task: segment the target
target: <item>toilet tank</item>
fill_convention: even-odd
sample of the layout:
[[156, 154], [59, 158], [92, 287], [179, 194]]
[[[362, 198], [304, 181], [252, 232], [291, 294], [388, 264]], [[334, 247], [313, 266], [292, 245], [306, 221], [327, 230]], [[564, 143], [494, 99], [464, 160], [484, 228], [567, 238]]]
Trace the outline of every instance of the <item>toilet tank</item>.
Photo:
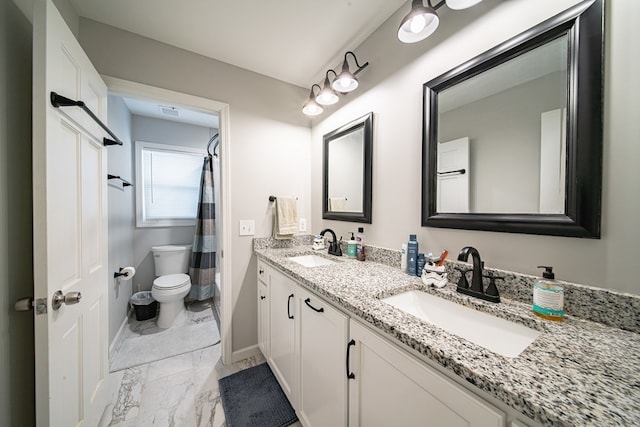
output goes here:
[[170, 274], [188, 273], [190, 256], [192, 245], [175, 245], [155, 246], [151, 248], [153, 253], [155, 268], [155, 276], [162, 276]]

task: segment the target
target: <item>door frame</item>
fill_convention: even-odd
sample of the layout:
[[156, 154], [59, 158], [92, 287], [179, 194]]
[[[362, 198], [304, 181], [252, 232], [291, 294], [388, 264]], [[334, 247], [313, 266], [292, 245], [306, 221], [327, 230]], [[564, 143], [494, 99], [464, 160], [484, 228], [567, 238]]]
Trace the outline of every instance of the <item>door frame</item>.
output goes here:
[[177, 104], [191, 109], [210, 111], [219, 115], [220, 165], [220, 182], [221, 217], [222, 229], [219, 235], [221, 244], [217, 247], [221, 250], [222, 268], [220, 274], [221, 302], [222, 306], [220, 324], [220, 331], [222, 350], [222, 360], [224, 364], [232, 363], [232, 286], [228, 283], [231, 277], [231, 238], [232, 234], [230, 192], [231, 186], [230, 160], [231, 156], [229, 105], [212, 99], [200, 97], [122, 79], [106, 75], [101, 75], [108, 88], [108, 94], [127, 97], [136, 97], [171, 104]]

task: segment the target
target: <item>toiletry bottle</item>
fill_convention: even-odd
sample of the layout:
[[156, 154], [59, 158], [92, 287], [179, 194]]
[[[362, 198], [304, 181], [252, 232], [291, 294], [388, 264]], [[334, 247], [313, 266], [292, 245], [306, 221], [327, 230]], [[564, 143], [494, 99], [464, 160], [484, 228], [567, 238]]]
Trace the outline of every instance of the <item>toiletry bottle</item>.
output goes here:
[[366, 256], [365, 258], [364, 237], [363, 235], [364, 231], [364, 227], [358, 227], [358, 235], [356, 235], [357, 249], [357, 259], [360, 261], [365, 261]]
[[407, 245], [407, 273], [413, 276], [417, 276], [417, 267], [418, 247], [418, 243], [416, 239], [416, 234], [410, 234], [410, 239]]
[[401, 248], [401, 271], [406, 273], [407, 271], [407, 243], [402, 243]]
[[558, 321], [563, 320], [564, 310], [563, 312], [564, 293], [564, 289], [559, 283], [554, 280], [555, 276], [551, 266], [538, 266], [538, 268], [544, 268], [543, 277], [536, 280], [533, 286], [533, 312], [538, 316], [549, 320]]
[[354, 234], [352, 231], [350, 239], [347, 243], [347, 257], [350, 258], [354, 258], [354, 260], [357, 256], [357, 243], [354, 236]]
[[426, 258], [424, 253], [419, 253], [418, 255], [417, 262], [417, 266], [416, 270], [417, 276], [421, 277], [422, 275], [422, 271], [424, 267], [426, 262]]

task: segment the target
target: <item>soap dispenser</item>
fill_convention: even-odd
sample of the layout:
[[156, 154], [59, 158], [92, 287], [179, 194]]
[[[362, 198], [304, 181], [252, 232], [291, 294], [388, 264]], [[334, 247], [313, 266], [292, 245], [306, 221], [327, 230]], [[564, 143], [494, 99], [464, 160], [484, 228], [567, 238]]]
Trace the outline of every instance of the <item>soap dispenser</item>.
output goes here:
[[347, 243], [347, 257], [350, 258], [355, 258], [357, 257], [358, 247], [357, 242], [354, 236], [354, 232], [351, 232], [351, 236], [350, 239]]
[[555, 280], [555, 276], [553, 272], [553, 267], [549, 266], [537, 266], [545, 269], [541, 278], [536, 279], [533, 286], [533, 312], [538, 316], [548, 320], [558, 321], [562, 321], [564, 313], [563, 309], [564, 295], [564, 288]]

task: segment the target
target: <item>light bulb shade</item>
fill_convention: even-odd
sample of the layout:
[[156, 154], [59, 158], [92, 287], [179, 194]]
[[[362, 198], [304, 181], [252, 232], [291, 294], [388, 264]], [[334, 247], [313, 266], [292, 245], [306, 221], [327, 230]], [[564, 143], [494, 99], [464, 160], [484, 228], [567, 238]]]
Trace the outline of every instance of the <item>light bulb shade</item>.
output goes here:
[[309, 98], [307, 102], [304, 105], [302, 110], [305, 115], [314, 116], [321, 114], [323, 112], [323, 108], [315, 101], [314, 87], [318, 87], [320, 89], [319, 85], [315, 84], [311, 88]]
[[421, 0], [413, 0], [412, 9], [403, 19], [398, 30], [398, 38], [401, 42], [408, 43], [414, 43], [422, 40], [434, 33], [439, 24], [439, 18], [435, 10], [431, 7], [427, 7], [423, 5]]
[[358, 87], [358, 81], [354, 74], [350, 72], [348, 64], [346, 54], [345, 57], [340, 74], [337, 75], [332, 84], [333, 89], [338, 92], [345, 93], [350, 92], [354, 90]]
[[465, 9], [473, 6], [481, 2], [483, 0], [446, 0], [446, 4], [450, 9], [459, 10]]
[[337, 103], [339, 99], [338, 95], [334, 91], [329, 83], [328, 75], [324, 82], [323, 88], [316, 97], [315, 99], [318, 104], [325, 105], [331, 105]]
[[315, 100], [311, 99], [304, 105], [302, 110], [305, 115], [314, 116], [321, 114], [323, 111], [323, 109]]
[[347, 72], [341, 72], [332, 83], [332, 88], [337, 91], [342, 93], [346, 93], [355, 90], [358, 86], [358, 81], [356, 77], [352, 73], [347, 70]]

